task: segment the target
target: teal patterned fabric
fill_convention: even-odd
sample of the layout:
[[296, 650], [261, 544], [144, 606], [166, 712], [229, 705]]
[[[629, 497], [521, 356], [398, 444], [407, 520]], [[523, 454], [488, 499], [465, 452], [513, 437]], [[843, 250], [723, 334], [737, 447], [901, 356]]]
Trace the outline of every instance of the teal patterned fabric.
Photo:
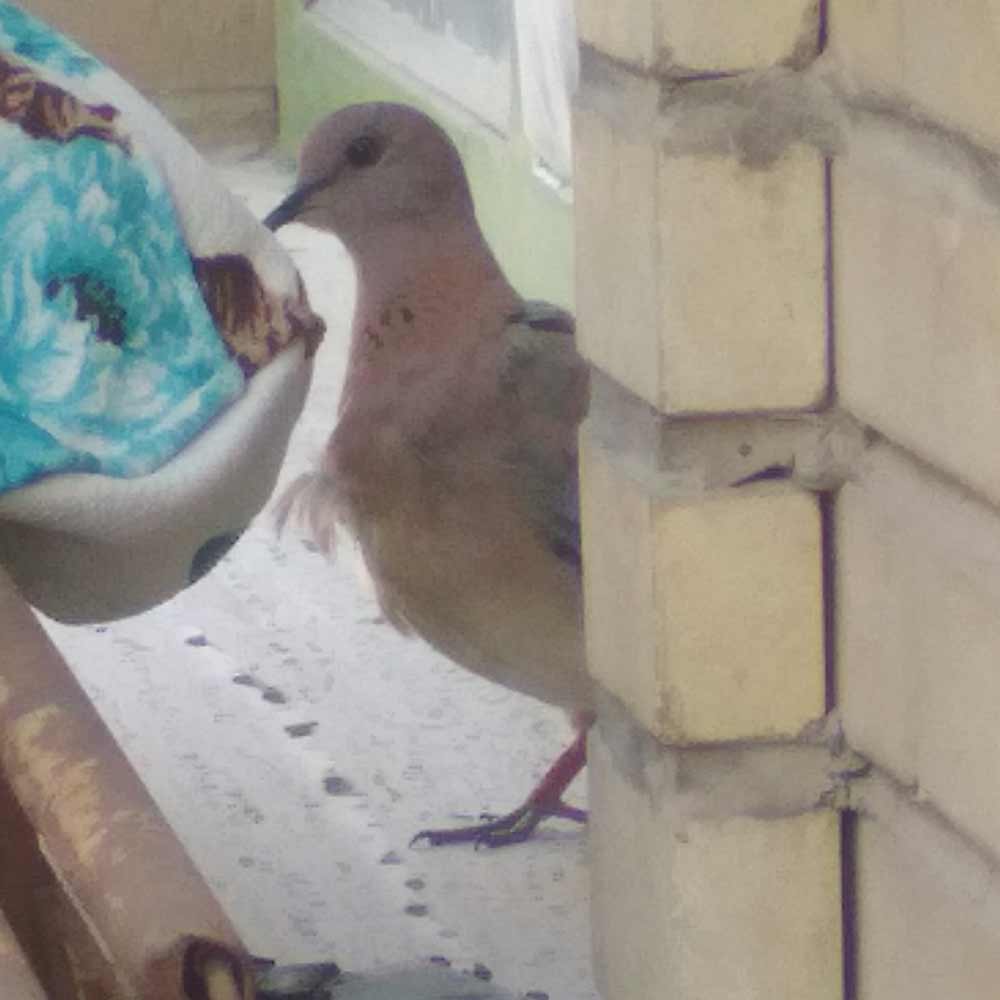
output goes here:
[[[245, 376], [225, 347], [202, 298], [170, 196], [154, 165], [130, 150], [128, 141], [117, 136], [113, 108], [83, 103], [83, 128], [49, 134], [27, 115], [0, 117], [0, 492], [55, 472], [82, 471], [129, 478], [148, 473], [167, 461], [245, 389]], [[59, 35], [7, 4], [0, 3], [0, 89], [25, 67], [44, 81], [46, 66], [95, 81], [103, 71], [95, 61]], [[88, 88], [78, 95], [81, 102], [96, 100]], [[87, 113], [97, 110], [98, 125], [89, 126]]]
[[85, 77], [101, 69], [101, 63], [70, 40], [49, 28], [46, 24], [30, 16], [11, 4], [1, 3], [0, 8], [0, 48], [37, 64], [70, 76]]

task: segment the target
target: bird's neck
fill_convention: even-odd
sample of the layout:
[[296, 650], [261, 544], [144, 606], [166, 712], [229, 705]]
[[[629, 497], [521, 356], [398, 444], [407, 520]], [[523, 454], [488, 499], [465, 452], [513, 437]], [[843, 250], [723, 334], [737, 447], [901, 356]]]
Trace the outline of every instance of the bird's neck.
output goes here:
[[471, 225], [419, 229], [401, 226], [398, 232], [381, 233], [377, 241], [349, 246], [356, 265], [358, 287], [347, 381], [379, 382], [432, 360], [437, 352], [462, 350], [462, 340], [470, 343], [492, 325], [488, 319], [515, 310], [520, 300], [504, 276], [474, 221]]
[[389, 304], [411, 293], [436, 274], [451, 275], [454, 283], [462, 283], [464, 294], [468, 295], [469, 285], [498, 280], [503, 282], [503, 276], [474, 218], [459, 218], [439, 224], [429, 221], [423, 224], [408, 223], [383, 228], [347, 243], [356, 267], [358, 282], [356, 315], [373, 315]]

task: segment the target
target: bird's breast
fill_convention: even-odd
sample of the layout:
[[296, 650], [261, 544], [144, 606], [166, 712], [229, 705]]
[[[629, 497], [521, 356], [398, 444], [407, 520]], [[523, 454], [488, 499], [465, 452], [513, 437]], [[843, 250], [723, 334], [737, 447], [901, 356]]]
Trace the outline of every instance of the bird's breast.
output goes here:
[[519, 501], [504, 480], [504, 465], [481, 452], [474, 457], [460, 441], [449, 459], [437, 461], [412, 446], [400, 429], [384, 426], [342, 436], [334, 455], [346, 522], [358, 539], [387, 618], [409, 628], [460, 665], [506, 686], [571, 710], [590, 707], [590, 686], [584, 670], [580, 584], [577, 575], [542, 542], [519, 508]]

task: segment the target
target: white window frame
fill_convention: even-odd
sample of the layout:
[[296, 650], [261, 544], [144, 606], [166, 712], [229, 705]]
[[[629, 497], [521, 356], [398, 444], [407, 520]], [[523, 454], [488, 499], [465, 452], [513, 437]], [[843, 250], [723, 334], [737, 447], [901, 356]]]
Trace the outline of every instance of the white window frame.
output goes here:
[[[324, 21], [335, 37], [360, 50], [366, 59], [374, 62], [411, 87], [431, 89], [504, 136], [509, 136], [514, 126], [514, 38], [512, 29], [510, 46], [500, 59], [493, 59], [451, 34], [442, 34], [427, 29], [405, 13], [397, 10], [384, 0], [317, 0], [309, 9], [321, 25]], [[513, 27], [513, 0], [503, 0], [511, 5], [511, 23]]]

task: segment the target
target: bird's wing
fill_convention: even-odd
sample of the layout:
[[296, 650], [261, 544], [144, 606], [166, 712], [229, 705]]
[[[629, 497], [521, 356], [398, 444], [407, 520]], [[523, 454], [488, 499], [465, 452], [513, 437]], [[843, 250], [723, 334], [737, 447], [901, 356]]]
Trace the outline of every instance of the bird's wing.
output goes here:
[[577, 428], [586, 412], [588, 401], [588, 368], [575, 349], [573, 317], [559, 307], [540, 301], [527, 301], [507, 319], [499, 379], [499, 391], [507, 416], [510, 440], [504, 456], [528, 512], [549, 549], [561, 560], [580, 569], [579, 495], [577, 465]]

